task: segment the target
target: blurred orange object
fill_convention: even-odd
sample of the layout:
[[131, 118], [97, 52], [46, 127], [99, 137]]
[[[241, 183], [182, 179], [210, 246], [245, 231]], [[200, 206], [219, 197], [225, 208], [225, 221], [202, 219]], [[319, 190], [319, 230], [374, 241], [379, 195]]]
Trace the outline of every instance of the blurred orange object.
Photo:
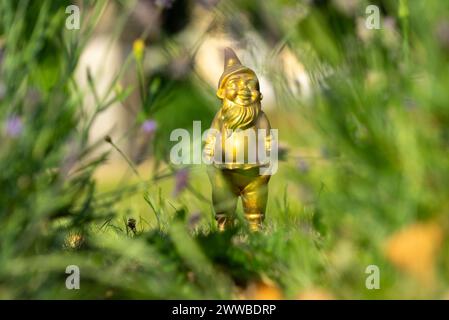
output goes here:
[[298, 300], [334, 300], [335, 298], [331, 293], [323, 289], [319, 288], [310, 288], [298, 294], [299, 295], [295, 298]]
[[282, 292], [275, 284], [264, 281], [263, 282], [253, 283], [248, 286], [244, 295], [244, 299], [255, 300], [282, 300]]
[[411, 275], [424, 284], [432, 285], [435, 274], [435, 263], [438, 251], [442, 243], [443, 233], [441, 227], [435, 223], [417, 223], [408, 226], [392, 235], [386, 244], [385, 251], [386, 257], [399, 269]]

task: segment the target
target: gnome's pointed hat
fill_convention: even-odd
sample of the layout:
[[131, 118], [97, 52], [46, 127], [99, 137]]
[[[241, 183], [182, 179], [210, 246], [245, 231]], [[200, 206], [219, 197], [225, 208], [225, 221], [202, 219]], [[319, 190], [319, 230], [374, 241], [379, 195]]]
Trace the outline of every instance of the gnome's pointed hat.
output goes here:
[[224, 51], [224, 70], [219, 80], [218, 87], [218, 89], [221, 89], [225, 84], [227, 79], [233, 74], [235, 74], [243, 71], [253, 73], [255, 76], [255, 72], [249, 68], [245, 66], [243, 66], [235, 53], [231, 48], [227, 47], [226, 47]]

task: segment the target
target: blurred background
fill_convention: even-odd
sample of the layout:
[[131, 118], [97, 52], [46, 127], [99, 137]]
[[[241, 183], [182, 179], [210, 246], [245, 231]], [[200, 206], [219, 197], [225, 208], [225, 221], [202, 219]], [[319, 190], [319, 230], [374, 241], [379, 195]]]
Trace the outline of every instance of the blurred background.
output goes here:
[[[449, 186], [449, 95], [449, 5], [442, 1], [284, 0], [256, 1], [212, 0], [2, 1], [0, 10], [0, 298], [143, 299], [449, 299]], [[223, 48], [233, 47], [242, 62], [257, 72], [263, 96], [262, 107], [280, 136], [279, 171], [271, 178], [265, 230], [251, 235], [243, 225], [220, 234], [215, 228], [211, 192], [205, 165], [175, 166], [169, 161], [171, 131], [179, 127], [192, 131], [192, 121], [201, 121], [204, 132], [221, 106], [215, 92], [223, 67]], [[65, 285], [67, 265], [78, 265], [81, 271], [81, 290], [68, 290]], [[79, 9], [79, 28], [74, 28], [78, 19], [72, 5]]]

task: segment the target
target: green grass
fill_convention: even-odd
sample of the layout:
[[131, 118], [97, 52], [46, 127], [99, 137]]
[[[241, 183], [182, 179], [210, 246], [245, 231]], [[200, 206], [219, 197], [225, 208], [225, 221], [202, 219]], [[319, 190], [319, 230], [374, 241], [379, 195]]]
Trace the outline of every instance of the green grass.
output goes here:
[[[244, 41], [234, 28], [257, 32], [270, 43], [265, 75], [275, 85], [277, 108], [268, 112], [273, 127], [278, 127], [281, 143], [286, 149], [277, 173], [271, 178], [265, 230], [252, 235], [243, 225], [222, 234], [216, 231], [210, 199], [210, 188], [204, 166], [191, 166], [188, 186], [178, 196], [173, 196], [177, 168], [168, 163], [168, 133], [174, 128], [189, 128], [194, 119], [209, 123], [219, 103], [212, 89], [200, 81], [193, 70], [180, 78], [172, 77], [165, 69], [149, 72], [131, 51], [105, 96], [99, 96], [95, 81], [86, 69], [88, 93], [97, 95], [94, 115], [85, 115], [81, 88], [74, 75], [80, 55], [104, 11], [106, 1], [83, 1], [84, 18], [81, 31], [70, 32], [64, 28], [66, 2], [0, 1], [0, 254], [0, 298], [70, 298], [74, 299], [155, 298], [211, 299], [252, 297], [250, 288], [263, 284], [289, 300], [310, 292], [341, 299], [446, 298], [449, 290], [448, 219], [449, 198], [448, 127], [449, 48], [447, 22], [449, 6], [442, 1], [377, 2], [397, 24], [372, 32], [369, 38], [360, 37], [356, 24], [367, 3], [359, 1], [355, 12], [344, 13], [333, 5], [314, 6], [281, 0], [258, 6], [254, 1], [225, 1], [213, 9], [225, 31]], [[154, 118], [159, 126], [152, 140], [147, 140], [150, 157], [134, 175], [132, 166], [103, 138], [90, 146], [87, 137], [94, 119], [114, 102], [125, 103], [134, 90], [140, 98], [134, 127], [129, 130], [141, 138], [140, 127], [143, 121]], [[312, 93], [307, 99], [292, 90], [276, 59], [282, 46], [288, 47], [304, 66], [312, 81]], [[162, 51], [170, 62], [183, 50], [182, 36], [165, 25], [159, 38], [149, 45]], [[81, 290], [65, 289], [66, 266], [75, 264], [81, 268]], [[380, 290], [367, 290], [365, 267], [375, 264], [381, 269]], [[118, 1], [120, 21], [126, 22], [135, 2]], [[121, 91], [116, 90], [125, 73], [135, 75], [135, 83]], [[129, 217], [137, 221], [136, 233], [127, 226]], [[234, 21], [235, 11], [247, 16], [248, 20]], [[114, 40], [121, 37], [122, 28], [112, 30]], [[115, 158], [118, 167], [104, 168]]]

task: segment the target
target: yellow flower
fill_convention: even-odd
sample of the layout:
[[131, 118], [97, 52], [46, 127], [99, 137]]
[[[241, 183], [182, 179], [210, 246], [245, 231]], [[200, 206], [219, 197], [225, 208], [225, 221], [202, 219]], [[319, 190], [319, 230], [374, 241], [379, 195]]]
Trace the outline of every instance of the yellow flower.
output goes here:
[[142, 39], [138, 39], [133, 42], [133, 53], [136, 60], [140, 61], [142, 60], [145, 48], [145, 44], [143, 40]]
[[435, 266], [438, 250], [441, 245], [443, 234], [440, 226], [435, 223], [417, 223], [408, 226], [404, 229], [392, 235], [386, 244], [385, 251], [386, 257], [399, 269], [409, 274], [425, 284], [431, 285], [434, 279]]

